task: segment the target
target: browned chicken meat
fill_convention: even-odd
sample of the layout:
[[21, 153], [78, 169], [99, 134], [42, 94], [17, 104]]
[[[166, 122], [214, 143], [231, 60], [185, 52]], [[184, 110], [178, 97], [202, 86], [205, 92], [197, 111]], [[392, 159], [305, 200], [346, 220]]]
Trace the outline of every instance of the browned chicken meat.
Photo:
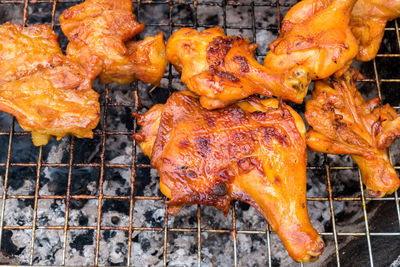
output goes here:
[[400, 133], [400, 115], [388, 104], [382, 106], [379, 98], [372, 99], [367, 102], [358, 91], [355, 85], [355, 79], [358, 74], [357, 70], [351, 69], [342, 77], [328, 81], [320, 81], [316, 82], [312, 100], [307, 101], [305, 116], [311, 127], [307, 137], [307, 143], [310, 148], [320, 152], [334, 154], [350, 154], [360, 169], [363, 181], [370, 195], [376, 197], [382, 197], [387, 194], [391, 194], [399, 188], [400, 182], [395, 170], [390, 162], [386, 149]]
[[151, 165], [159, 170], [160, 186], [162, 193], [169, 198], [169, 213], [177, 213], [183, 205], [198, 204], [214, 206], [227, 213], [232, 200], [244, 201], [256, 208], [265, 218], [273, 230], [277, 232], [293, 260], [304, 262], [319, 255], [324, 250], [324, 243], [310, 223], [307, 210], [306, 193], [306, 158], [305, 127], [301, 118], [294, 110], [275, 99], [262, 100], [256, 97], [252, 97], [246, 100], [224, 108], [212, 111], [202, 108], [197, 96], [187, 91], [174, 93], [164, 105], [156, 105], [143, 115], [134, 114], [142, 128], [141, 132], [134, 135], [144, 153], [151, 158]]
[[374, 58], [378, 52], [384, 34], [384, 30], [387, 22], [396, 18], [400, 17], [400, 0], [358, 0], [353, 9], [351, 15], [350, 25], [351, 25], [353, 33], [359, 41], [360, 45], [359, 52], [357, 56], [357, 60], [362, 61], [368, 61]]
[[153, 84], [158, 85], [165, 72], [166, 66], [168, 62], [166, 56], [165, 45], [162, 32], [161, 32], [154, 36], [147, 37], [143, 40], [137, 41], [130, 41], [125, 44], [127, 48], [130, 62], [131, 62], [133, 71], [134, 79], [138, 79], [144, 82]]
[[41, 69], [60, 64], [63, 56], [61, 50], [57, 41], [58, 37], [48, 25], [38, 25], [27, 27], [20, 25], [10, 23], [6, 23], [0, 26], [0, 85], [6, 82], [12, 81]]
[[90, 74], [92, 78], [98, 75], [104, 83], [115, 82], [123, 84], [132, 82], [137, 79], [158, 85], [164, 73], [167, 64], [167, 60], [165, 54], [165, 46], [162, 33], [153, 37], [149, 37], [142, 41], [125, 43], [134, 36], [144, 30], [145, 26], [135, 21], [135, 15], [133, 14], [132, 1], [128, 0], [88, 0], [64, 11], [60, 17], [60, 23], [62, 30], [70, 42], [67, 48], [67, 55], [83, 65]]
[[243, 99], [253, 94], [260, 94], [266, 96], [275, 96], [295, 102], [301, 103], [306, 94], [310, 80], [303, 68], [295, 66], [284, 72], [277, 72], [258, 63], [254, 57], [254, 51], [258, 45], [249, 43], [250, 41], [239, 36], [226, 36], [220, 27], [205, 30], [201, 32], [188, 28], [180, 29], [169, 38], [166, 51], [168, 59], [181, 74], [181, 79], [190, 90], [201, 96], [200, 101], [201, 105], [208, 109], [222, 108], [238, 100]]
[[283, 20], [280, 34], [277, 40], [270, 44], [270, 50], [265, 59], [264, 66], [279, 71], [289, 70], [296, 66], [303, 66], [308, 72], [312, 80], [319, 79], [324, 79], [338, 72], [338, 76], [348, 68], [358, 52], [358, 43], [349, 26], [350, 14], [356, 0], [303, 0], [291, 8]]
[[27, 131], [32, 131], [32, 138], [35, 145], [45, 145], [51, 136], [55, 136], [59, 139], [70, 133], [80, 137], [93, 137], [92, 130], [98, 125], [100, 108], [98, 101], [98, 94], [91, 89], [91, 81], [87, 77], [85, 70], [77, 64], [64, 57], [57, 43], [58, 38], [48, 25], [37, 25], [27, 27], [7, 23], [0, 26], [0, 110], [10, 113], [16, 117], [21, 127]]

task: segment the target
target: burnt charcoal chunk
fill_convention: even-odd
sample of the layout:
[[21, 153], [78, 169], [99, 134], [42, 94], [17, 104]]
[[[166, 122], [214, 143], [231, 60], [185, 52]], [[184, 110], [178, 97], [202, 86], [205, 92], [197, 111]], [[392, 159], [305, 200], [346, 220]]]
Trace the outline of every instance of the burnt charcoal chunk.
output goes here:
[[88, 216], [86, 216], [82, 214], [83, 215], [79, 217], [78, 222], [80, 226], [86, 226], [88, 223]]
[[111, 219], [111, 222], [114, 224], [118, 224], [120, 220], [119, 217], [115, 216], [114, 215]]
[[2, 252], [6, 253], [8, 255], [13, 256], [20, 255], [25, 248], [26, 247], [17, 247], [12, 241], [13, 232], [9, 230], [3, 230], [3, 233], [1, 247]]
[[129, 202], [127, 201], [121, 201], [110, 199], [106, 199], [103, 204], [102, 209], [104, 213], [111, 211], [114, 211], [125, 214], [125, 215], [129, 215]]
[[77, 250], [81, 256], [84, 256], [83, 251], [84, 253], [84, 247], [88, 245], [93, 245], [94, 230], [89, 230], [85, 232], [75, 236], [70, 244], [69, 244], [71, 248], [73, 248]]
[[142, 238], [140, 244], [143, 251], [143, 252], [147, 252], [151, 245], [149, 239], [145, 238]]

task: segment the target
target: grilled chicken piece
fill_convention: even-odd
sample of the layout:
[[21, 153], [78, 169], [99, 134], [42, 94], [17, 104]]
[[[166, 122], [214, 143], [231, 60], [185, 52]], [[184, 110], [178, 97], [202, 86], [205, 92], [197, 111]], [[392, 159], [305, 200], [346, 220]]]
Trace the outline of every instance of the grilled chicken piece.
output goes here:
[[130, 41], [126, 43], [126, 45], [131, 63], [133, 64], [134, 72], [133, 70], [134, 79], [138, 79], [144, 82], [153, 84], [158, 85], [164, 74], [168, 62], [166, 56], [166, 50], [162, 32], [161, 32], [154, 36], [147, 37], [143, 40], [137, 41]]
[[305, 127], [301, 118], [294, 110], [275, 99], [262, 100], [255, 97], [225, 108], [211, 111], [202, 108], [197, 97], [189, 91], [175, 92], [164, 105], [156, 105], [143, 115], [134, 114], [142, 128], [141, 132], [134, 135], [144, 153], [151, 158], [151, 165], [159, 170], [160, 186], [162, 193], [169, 198], [169, 213], [177, 213], [183, 205], [200, 204], [214, 206], [227, 214], [231, 200], [244, 201], [256, 208], [265, 218], [274, 231], [280, 236], [290, 255], [294, 260], [304, 262], [319, 255], [324, 250], [324, 243], [310, 223], [307, 211], [306, 194], [306, 160]]
[[12, 81], [36, 71], [39, 69], [57, 65], [62, 61], [62, 52], [57, 41], [58, 37], [48, 25], [37, 25], [26, 27], [8, 22], [0, 26], [0, 85], [6, 82]]
[[255, 60], [254, 55], [257, 44], [250, 44], [250, 41], [239, 36], [226, 36], [220, 27], [205, 30], [201, 33], [194, 29], [184, 28], [177, 31], [168, 39], [166, 52], [168, 59], [181, 74], [181, 79], [190, 90], [200, 95], [200, 104], [207, 109], [212, 109], [224, 107], [236, 101], [257, 93], [266, 96], [272, 95], [295, 102], [301, 103], [306, 94], [310, 81], [302, 67], [294, 67], [288, 71], [279, 73], [274, 70], [264, 67]]
[[279, 71], [289, 70], [295, 66], [303, 66], [308, 72], [312, 80], [319, 79], [324, 79], [338, 72], [339, 76], [348, 68], [358, 52], [358, 44], [349, 26], [350, 14], [356, 0], [303, 0], [291, 8], [283, 20], [279, 37], [270, 45], [270, 50], [265, 59], [264, 65], [272, 69]]
[[396, 18], [400, 17], [400, 0], [358, 0], [353, 9], [351, 15], [350, 25], [351, 25], [353, 33], [360, 43], [359, 52], [357, 56], [357, 60], [362, 61], [368, 61], [374, 58], [378, 52], [384, 34], [384, 30], [387, 22]]
[[313, 93], [313, 98], [306, 103], [305, 117], [312, 128], [307, 135], [307, 145], [313, 150], [325, 153], [336, 154], [350, 154], [360, 169], [363, 181], [369, 194], [374, 197], [382, 197], [387, 194], [391, 194], [399, 188], [400, 182], [395, 170], [390, 162], [386, 149], [400, 133], [400, 115], [388, 104], [382, 106], [378, 97], [367, 102], [358, 91], [355, 85], [355, 80], [358, 74], [356, 70], [350, 69], [342, 77], [328, 81], [317, 81]]
[[46, 144], [51, 136], [55, 136], [59, 139], [70, 133], [80, 137], [93, 137], [92, 130], [98, 125], [100, 107], [98, 101], [98, 94], [91, 89], [91, 80], [87, 79], [85, 70], [77, 64], [64, 57], [57, 43], [58, 38], [48, 25], [38, 25], [26, 27], [7, 23], [0, 26], [0, 110], [7, 112], [15, 116], [23, 130], [32, 131], [33, 143], [38, 146]]
[[132, 1], [128, 0], [88, 0], [64, 11], [60, 17], [60, 24], [64, 33], [70, 41], [67, 48], [67, 55], [69, 56], [84, 66], [94, 79], [98, 74], [104, 83], [115, 82], [122, 84], [129, 83], [137, 79], [152, 83], [158, 85], [167, 65], [167, 61], [165, 55], [165, 46], [162, 34], [147, 38], [143, 41], [125, 43], [137, 34], [143, 31], [145, 26], [135, 21], [135, 15], [133, 14]]

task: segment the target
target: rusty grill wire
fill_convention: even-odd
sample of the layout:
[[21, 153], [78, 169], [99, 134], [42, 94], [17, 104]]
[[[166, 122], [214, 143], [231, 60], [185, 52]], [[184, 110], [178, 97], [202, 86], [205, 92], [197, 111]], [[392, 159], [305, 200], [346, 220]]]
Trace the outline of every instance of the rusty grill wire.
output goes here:
[[[0, 224], [0, 245], [2, 240], [4, 230], [18, 230], [27, 229], [32, 231], [30, 248], [29, 261], [30, 266], [34, 265], [35, 235], [37, 229], [56, 230], [63, 231], [63, 249], [61, 265], [66, 265], [66, 252], [69, 230], [92, 230], [96, 231], [94, 266], [99, 265], [100, 238], [100, 230], [119, 230], [128, 232], [128, 248], [127, 265], [133, 265], [132, 252], [132, 233], [138, 231], [150, 231], [163, 233], [163, 265], [167, 266], [167, 254], [168, 232], [186, 232], [197, 233], [197, 262], [200, 267], [202, 256], [202, 232], [225, 234], [231, 234], [233, 239], [233, 258], [234, 266], [238, 265], [237, 234], [265, 234], [268, 253], [268, 265], [271, 266], [271, 243], [270, 239], [271, 229], [267, 226], [266, 231], [248, 230], [237, 230], [235, 205], [231, 204], [232, 229], [205, 229], [201, 227], [202, 216], [200, 206], [197, 206], [197, 227], [191, 228], [172, 228], [168, 226], [168, 215], [165, 202], [164, 227], [133, 227], [133, 213], [136, 200], [167, 200], [163, 197], [157, 196], [134, 196], [136, 169], [141, 168], [150, 168], [150, 164], [136, 164], [136, 144], [132, 138], [132, 160], [130, 164], [105, 163], [106, 136], [130, 136], [135, 132], [137, 127], [136, 122], [133, 117], [133, 131], [107, 131], [105, 126], [109, 107], [126, 107], [136, 111], [140, 102], [137, 83], [132, 83], [133, 102], [129, 104], [113, 102], [107, 85], [105, 88], [105, 102], [102, 106], [103, 113], [101, 119], [102, 127], [101, 131], [96, 130], [94, 134], [101, 137], [100, 163], [74, 163], [75, 136], [70, 137], [69, 163], [50, 163], [42, 162], [43, 148], [39, 148], [38, 162], [11, 162], [12, 143], [15, 136], [29, 136], [30, 132], [14, 131], [15, 118], [12, 116], [10, 132], [0, 132], [0, 136], [9, 136], [6, 163], [0, 163], [0, 167], [5, 167], [4, 184], [2, 198]], [[376, 199], [366, 197], [359, 170], [358, 174], [361, 197], [333, 197], [330, 174], [332, 170], [342, 170], [357, 169], [357, 167], [335, 166], [328, 166], [325, 154], [324, 166], [307, 166], [307, 170], [320, 169], [325, 169], [328, 197], [308, 197], [306, 201], [329, 201], [332, 227], [332, 232], [320, 232], [321, 237], [333, 237], [335, 249], [337, 266], [340, 266], [339, 236], [366, 236], [368, 247], [370, 266], [374, 266], [373, 253], [370, 240], [371, 236], [400, 236], [400, 232], [370, 232], [367, 212], [366, 201], [394, 201], [400, 230], [400, 212], [398, 191], [393, 196]], [[256, 42], [256, 29], [266, 29], [255, 25], [255, 8], [262, 6], [276, 10], [277, 24], [279, 29], [281, 19], [281, 8], [292, 6], [284, 1], [265, 1], [259, 0], [206, 2], [208, 1], [175, 1], [171, 0], [147, 1], [134, 0], [138, 21], [140, 21], [140, 10], [142, 6], [147, 5], [160, 4], [169, 5], [169, 23], [146, 23], [146, 26], [168, 27], [171, 35], [175, 29], [182, 27], [209, 28], [214, 25], [203, 25], [198, 23], [197, 10], [198, 6], [218, 6], [223, 8], [223, 29], [251, 30], [253, 41]], [[350, 201], [361, 202], [365, 224], [365, 231], [359, 232], [337, 232], [335, 222], [334, 201]], [[39, 195], [40, 172], [43, 167], [68, 167], [67, 191], [65, 196], [53, 195]], [[10, 167], [36, 167], [36, 183], [34, 195], [7, 195], [7, 189]], [[72, 171], [73, 167], [96, 167], [100, 169], [98, 188], [99, 195], [71, 195], [71, 187]], [[4, 217], [5, 207], [8, 199], [30, 199], [34, 201], [33, 217], [32, 226], [4, 225]], [[98, 200], [97, 226], [78, 226], [68, 225], [71, 199]], [[130, 168], [130, 196], [123, 196], [105, 195], [103, 191], [104, 173], [107, 168]], [[102, 207], [102, 201], [108, 199], [123, 201], [129, 201], [129, 227], [105, 226], [101, 225]], [[65, 200], [65, 219], [63, 225], [47, 226], [37, 226], [38, 199]], [[227, 26], [227, 6], [250, 6], [252, 26]], [[189, 4], [193, 6], [193, 24], [174, 23], [173, 10], [174, 4]], [[400, 79], [384, 79], [379, 77], [375, 58], [372, 62], [375, 78], [362, 80], [362, 82], [375, 83], [379, 98], [382, 98], [381, 91], [381, 83], [399, 83]], [[65, 0], [38, 0], [31, 3], [47, 3], [52, 6], [51, 25], [55, 26], [56, 3], [78, 3], [83, 1]], [[29, 0], [0, 0], [0, 4], [19, 3], [24, 5], [23, 24], [27, 24]], [[395, 32], [398, 47], [400, 51], [399, 21], [395, 20], [394, 27], [387, 27], [385, 31]], [[167, 69], [168, 87], [169, 92], [173, 91], [172, 85], [173, 73], [170, 64]], [[378, 54], [376, 58], [399, 58], [400, 54]], [[256, 56], [266, 56], [259, 52]], [[395, 166], [396, 170], [400, 170], [400, 166]], [[395, 107], [399, 112], [400, 106]]]

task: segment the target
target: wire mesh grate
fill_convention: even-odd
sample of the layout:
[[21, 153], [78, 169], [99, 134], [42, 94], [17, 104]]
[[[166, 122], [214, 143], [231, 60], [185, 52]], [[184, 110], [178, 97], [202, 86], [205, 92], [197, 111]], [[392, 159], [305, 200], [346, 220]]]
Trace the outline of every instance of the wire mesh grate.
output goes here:
[[[207, 239], [213, 236], [217, 239], [227, 238], [228, 243], [232, 245], [232, 258], [223, 264], [238, 266], [250, 265], [242, 260], [243, 255], [239, 248], [244, 240], [250, 236], [260, 236], [263, 252], [262, 265], [274, 266], [285, 265], [283, 258], [280, 263], [274, 255], [277, 245], [275, 235], [268, 226], [246, 229], [242, 220], [245, 208], [236, 203], [232, 203], [230, 213], [223, 227], [204, 227], [203, 223], [210, 220], [203, 207], [195, 206], [195, 217], [188, 227], [180, 227], [166, 211], [165, 198], [159, 194], [151, 195], [137, 194], [138, 173], [151, 168], [147, 162], [138, 160], [139, 153], [134, 140], [128, 139], [137, 129], [136, 121], [131, 117], [131, 127], [127, 129], [108, 129], [107, 125], [112, 118], [113, 109], [122, 109], [128, 112], [146, 110], [145, 101], [141, 95], [140, 82], [134, 82], [127, 89], [131, 102], [115, 96], [112, 85], [103, 86], [101, 106], [102, 112], [100, 125], [95, 131], [95, 142], [98, 146], [97, 154], [98, 160], [94, 162], [86, 162], [76, 161], [77, 153], [83, 153], [78, 139], [71, 137], [66, 138], [68, 159], [51, 162], [45, 160], [46, 154], [45, 147], [38, 148], [35, 160], [28, 159], [21, 162], [13, 162], [14, 148], [19, 144], [15, 138], [29, 137], [30, 133], [21, 131], [13, 116], [10, 120], [9, 130], [0, 130], [0, 137], [4, 137], [8, 144], [4, 143], [5, 162], [0, 163], [0, 168], [4, 169], [0, 222], [0, 242], [4, 251], [4, 240], [6, 231], [17, 231], [21, 230], [30, 232], [30, 244], [26, 244], [27, 257], [17, 262], [9, 261], [0, 263], [34, 265], [42, 263], [35, 256], [35, 252], [40, 249], [36, 242], [39, 231], [59, 231], [62, 245], [58, 248], [60, 261], [51, 265], [82, 265], [82, 262], [68, 263], [68, 250], [71, 245], [72, 232], [92, 231], [93, 250], [91, 255], [83, 255], [91, 259], [84, 264], [93, 266], [109, 264], [100, 261], [101, 247], [106, 245], [102, 240], [104, 231], [123, 232], [126, 259], [118, 264], [127, 265], [135, 265], [136, 261], [133, 242], [135, 233], [157, 234], [162, 240], [162, 252], [159, 265], [174, 265], [174, 256], [170, 243], [174, 241], [174, 235], [182, 233], [189, 236], [191, 241], [187, 249], [196, 259], [190, 263], [200, 265], [210, 265], [204, 258], [204, 245]], [[326, 244], [331, 247], [331, 263], [338, 266], [343, 265], [342, 242], [348, 238], [366, 238], [367, 262], [369, 266], [381, 266], [375, 257], [386, 252], [375, 250], [371, 240], [377, 237], [394, 238], [400, 249], [400, 212], [398, 191], [394, 195], [378, 199], [373, 199], [365, 195], [358, 168], [353, 164], [337, 164], [327, 155], [319, 154], [321, 164], [308, 164], [307, 171], [319, 173], [326, 178], [322, 192], [307, 197], [308, 203], [328, 203], [330, 227], [319, 231], [322, 238], [332, 240]], [[260, 44], [260, 48], [256, 51], [257, 58], [262, 60], [268, 50], [266, 44], [275, 38], [280, 28], [280, 22], [284, 14], [296, 1], [267, 1], [261, 0], [225, 1], [158, 1], [134, 1], [134, 6], [138, 21], [143, 22], [150, 31], [161, 29], [168, 38], [179, 27], [189, 27], [201, 29], [220, 25], [228, 34], [241, 34]], [[386, 84], [399, 88], [400, 78], [395, 76], [379, 76], [385, 64], [378, 64], [381, 59], [400, 60], [400, 38], [398, 20], [388, 24], [385, 30], [385, 40], [396, 42], [393, 48], [379, 53], [372, 62], [358, 65], [369, 74], [361, 83], [363, 87], [365, 83], [374, 90], [367, 90], [368, 95], [377, 95], [384, 101], [391, 101], [396, 109], [400, 109], [400, 96], [395, 99], [388, 99]], [[0, 0], [0, 7], [10, 12], [2, 17], [2, 23], [8, 20], [18, 23], [34, 23], [37, 16], [59, 30], [58, 16], [62, 10], [83, 1], [19, 0]], [[395, 231], [382, 231], [370, 228], [368, 204], [394, 203], [396, 217], [392, 218]], [[358, 214], [364, 223], [364, 227], [355, 231], [343, 231], [338, 228], [337, 203], [345, 203], [362, 206]], [[66, 171], [65, 194], [41, 194], [42, 171], [47, 168], [64, 168]], [[29, 201], [33, 211], [31, 224], [7, 224], [5, 216], [10, 201]], [[25, 194], [13, 194], [9, 184], [13, 168], [33, 168], [33, 192]], [[41, 201], [62, 201], [65, 206], [62, 223], [51, 225], [42, 224], [39, 219]], [[115, 169], [126, 169], [129, 182], [129, 191], [125, 194], [110, 194], [103, 190], [107, 182], [106, 173]], [[125, 216], [128, 222], [124, 226], [104, 225], [102, 219], [107, 201], [115, 201], [121, 204], [128, 203]], [[122, 163], [108, 160], [107, 156], [109, 152], [108, 138], [127, 138], [131, 144], [130, 160]], [[81, 168], [92, 168], [98, 170], [98, 176], [94, 188], [95, 193], [75, 194], [74, 185], [80, 177], [75, 171]], [[160, 88], [152, 88], [157, 102], [163, 102], [179, 85], [179, 76], [169, 64]], [[93, 201], [96, 205], [94, 222], [86, 225], [77, 225], [71, 221], [74, 206], [80, 201]], [[154, 203], [159, 202], [163, 211], [161, 223], [148, 223], [146, 218], [141, 221], [134, 212], [141, 201]], [[359, 189], [355, 194], [337, 195], [333, 188], [340, 173], [353, 174], [353, 184]], [[398, 145], [390, 153], [396, 169], [400, 169], [399, 162], [393, 153], [400, 149]], [[239, 9], [250, 17], [229, 16]], [[11, 9], [17, 7], [22, 9], [22, 17], [16, 16]], [[33, 5], [41, 5], [34, 14], [29, 14], [29, 8]], [[260, 15], [268, 18], [266, 23], [259, 21]], [[294, 105], [295, 109], [301, 111], [301, 107]], [[203, 18], [205, 13], [214, 15]], [[310, 205], [310, 209], [317, 208]]]

